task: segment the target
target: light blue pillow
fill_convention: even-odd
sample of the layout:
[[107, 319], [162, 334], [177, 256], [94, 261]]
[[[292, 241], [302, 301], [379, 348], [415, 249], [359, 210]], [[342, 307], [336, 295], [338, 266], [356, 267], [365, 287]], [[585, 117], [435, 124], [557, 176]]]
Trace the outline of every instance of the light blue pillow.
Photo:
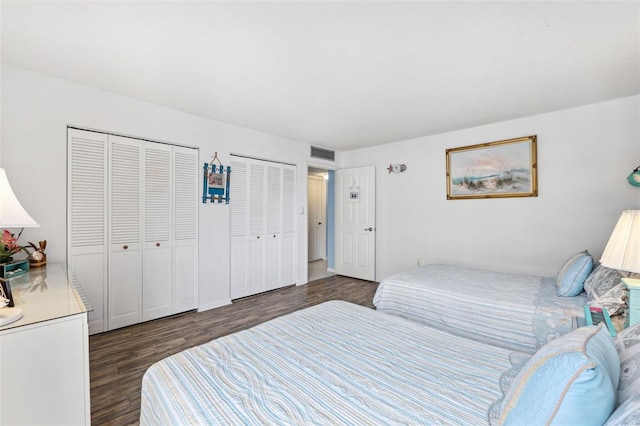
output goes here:
[[607, 329], [601, 324], [597, 326], [581, 327], [555, 339], [545, 345], [532, 357], [518, 374], [502, 403], [499, 423], [506, 425], [540, 425], [547, 424], [570, 425], [602, 425], [610, 415], [616, 405], [616, 393], [620, 372], [619, 358], [612, 339]]
[[567, 260], [558, 273], [557, 280], [557, 292], [558, 296], [567, 297], [571, 297], [579, 295], [583, 290], [585, 281], [593, 269], [593, 258], [586, 250], [577, 253]]

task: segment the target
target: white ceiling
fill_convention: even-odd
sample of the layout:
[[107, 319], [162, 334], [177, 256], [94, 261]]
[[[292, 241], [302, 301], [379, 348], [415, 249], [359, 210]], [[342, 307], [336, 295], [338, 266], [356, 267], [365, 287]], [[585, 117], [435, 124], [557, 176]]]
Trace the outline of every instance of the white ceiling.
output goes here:
[[342, 150], [413, 138], [592, 103], [640, 93], [640, 2], [434, 2], [338, 2], [239, 2], [7, 1], [1, 1], [1, 54], [2, 62], [199, 115], [330, 148]]

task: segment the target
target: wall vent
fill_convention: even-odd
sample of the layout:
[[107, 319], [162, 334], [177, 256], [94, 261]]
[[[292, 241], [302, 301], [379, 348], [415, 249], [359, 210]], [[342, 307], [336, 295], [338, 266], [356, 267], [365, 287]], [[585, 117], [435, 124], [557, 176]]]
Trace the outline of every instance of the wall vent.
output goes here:
[[313, 146], [311, 146], [310, 154], [311, 158], [315, 158], [333, 161], [335, 161], [335, 151], [322, 148]]

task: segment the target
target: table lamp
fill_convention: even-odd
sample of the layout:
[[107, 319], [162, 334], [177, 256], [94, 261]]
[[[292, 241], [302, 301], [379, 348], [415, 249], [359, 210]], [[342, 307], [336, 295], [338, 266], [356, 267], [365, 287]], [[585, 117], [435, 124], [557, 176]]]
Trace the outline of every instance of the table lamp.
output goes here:
[[[640, 210], [624, 210], [621, 215], [612, 233], [603, 253], [600, 263], [604, 266], [610, 268], [635, 273], [640, 273]], [[629, 290], [628, 310], [629, 312], [629, 325], [632, 325], [640, 321], [640, 279], [626, 278], [622, 278], [622, 280]]]
[[[0, 168], [0, 228], [13, 228], [36, 227], [40, 226], [35, 221], [24, 209], [15, 195], [10, 185], [4, 168]], [[0, 327], [9, 324], [22, 318], [22, 310], [18, 307], [6, 307], [0, 308]], [[4, 295], [0, 294], [0, 306], [4, 305]]]

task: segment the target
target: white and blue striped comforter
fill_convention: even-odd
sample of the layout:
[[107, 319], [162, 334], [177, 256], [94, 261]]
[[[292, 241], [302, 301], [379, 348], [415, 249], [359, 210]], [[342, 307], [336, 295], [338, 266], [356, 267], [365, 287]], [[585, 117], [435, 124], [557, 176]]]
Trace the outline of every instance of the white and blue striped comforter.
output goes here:
[[332, 301], [293, 313], [171, 356], [151, 366], [143, 377], [140, 425], [203, 425], [207, 424], [326, 425], [402, 424], [417, 425], [444, 424], [487, 425], [490, 405], [502, 398], [505, 378], [513, 377], [527, 356], [459, 337], [397, 317], [341, 301]]
[[579, 326], [585, 325], [583, 307], [586, 302], [585, 296], [567, 297], [556, 296], [556, 279], [519, 274], [512, 274], [481, 270], [451, 265], [433, 265], [421, 266], [413, 270], [392, 275], [381, 282], [372, 301], [378, 311], [388, 313], [447, 330], [454, 334], [510, 349], [532, 354], [550, 340], [573, 329], [573, 317]]

